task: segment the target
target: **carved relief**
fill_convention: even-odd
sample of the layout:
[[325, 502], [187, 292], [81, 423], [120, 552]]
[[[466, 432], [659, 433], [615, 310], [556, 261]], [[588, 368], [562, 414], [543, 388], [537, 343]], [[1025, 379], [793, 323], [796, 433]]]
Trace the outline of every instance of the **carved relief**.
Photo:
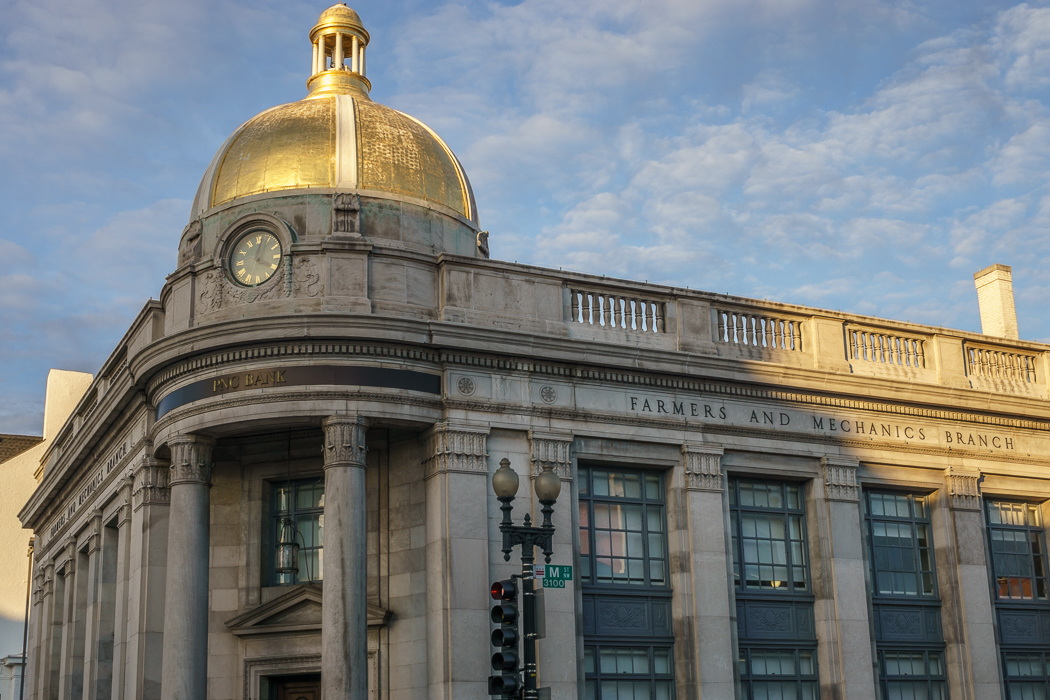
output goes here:
[[171, 451], [171, 463], [169, 477], [169, 485], [173, 486], [182, 483], [192, 483], [205, 484], [210, 481], [212, 449], [215, 443], [213, 439], [203, 436], [190, 434], [177, 436], [169, 440], [168, 444]]
[[179, 266], [200, 260], [202, 253], [202, 239], [203, 227], [200, 220], [194, 220], [187, 225], [183, 233], [179, 251], [179, 258], [178, 262]]
[[487, 431], [478, 430], [458, 429], [439, 423], [432, 428], [426, 440], [426, 453], [424, 478], [428, 479], [436, 474], [450, 472], [463, 472], [487, 474]]
[[1027, 614], [1019, 614], [1015, 615], [1002, 615], [1000, 619], [1002, 627], [1002, 636], [1005, 638], [1033, 638], [1038, 636], [1035, 616]]
[[333, 232], [339, 234], [347, 234], [360, 235], [360, 201], [358, 195], [350, 193], [340, 193], [335, 196], [333, 208]]
[[856, 474], [859, 462], [846, 458], [828, 456], [821, 460], [825, 482], [825, 495], [828, 500], [859, 502], [859, 486], [856, 479]]
[[330, 417], [323, 422], [324, 438], [324, 464], [325, 468], [333, 466], [351, 466], [364, 468], [366, 457], [366, 425], [364, 419], [356, 417]]
[[268, 300], [280, 297], [285, 285], [281, 283], [285, 278], [285, 267], [281, 266], [269, 280], [257, 287], [241, 287], [230, 282], [222, 271], [217, 269], [210, 270], [197, 277], [198, 292], [195, 312], [198, 317], [225, 307]]
[[89, 524], [90, 534], [89, 545], [88, 547], [90, 554], [101, 549], [102, 543], [102, 511], [97, 509], [93, 513]]
[[791, 611], [786, 609], [752, 608], [749, 612], [749, 619], [748, 628], [753, 632], [789, 632], [792, 628]]
[[170, 501], [169, 476], [169, 469], [160, 466], [148, 456], [144, 456], [133, 477], [133, 509], [137, 510], [146, 505], [167, 505]]
[[600, 605], [599, 612], [602, 627], [621, 629], [643, 629], [647, 627], [645, 604], [605, 603]]
[[42, 584], [42, 596], [47, 597], [53, 593], [54, 566], [53, 562], [49, 562], [44, 568], [44, 578]]
[[118, 527], [123, 526], [126, 522], [130, 520], [132, 511], [132, 495], [134, 491], [134, 478], [129, 476], [124, 479], [118, 495], [121, 501], [121, 505], [118, 511], [117, 522]]
[[898, 637], [907, 636], [922, 636], [921, 619], [921, 615], [917, 613], [896, 611], [884, 611], [881, 616], [882, 627], [885, 633]]
[[74, 574], [76, 570], [77, 557], [76, 542], [75, 538], [71, 537], [66, 540], [64, 545], [65, 559], [63, 571], [63, 575], [68, 577]]
[[722, 447], [684, 444], [681, 448], [685, 472], [685, 482], [687, 490], [721, 492], [723, 487], [721, 467], [721, 458], [723, 451]]
[[479, 251], [483, 257], [488, 258], [489, 256], [489, 231], [479, 231], [476, 236], [476, 244]]
[[532, 454], [531, 459], [533, 476], [538, 476], [543, 470], [546, 465], [550, 465], [551, 469], [562, 479], [570, 480], [572, 476], [570, 451], [573, 437], [542, 434], [534, 431], [528, 431]]
[[464, 376], [459, 379], [457, 386], [459, 392], [464, 395], [472, 395], [475, 390], [475, 383], [471, 378]]
[[980, 480], [981, 476], [979, 469], [969, 468], [949, 467], [945, 472], [946, 479], [950, 496], [950, 508], [960, 510], [981, 510]]
[[323, 294], [324, 290], [315, 260], [310, 256], [296, 256], [294, 263], [294, 269], [292, 290], [296, 297], [316, 297]]

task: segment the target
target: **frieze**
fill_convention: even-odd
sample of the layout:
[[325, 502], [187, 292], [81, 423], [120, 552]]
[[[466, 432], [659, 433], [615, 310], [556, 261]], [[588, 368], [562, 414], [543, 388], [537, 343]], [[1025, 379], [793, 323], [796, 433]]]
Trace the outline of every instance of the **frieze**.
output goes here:
[[686, 489], [693, 491], [702, 491], [721, 492], [723, 488], [723, 483], [721, 467], [721, 459], [724, 449], [718, 446], [706, 445], [684, 444], [681, 448], [683, 457]]
[[474, 429], [441, 423], [434, 426], [427, 435], [425, 445], [426, 450], [424, 479], [428, 479], [438, 474], [452, 472], [488, 474], [487, 429]]
[[47, 542], [52, 541], [74, 517], [80, 508], [86, 503], [92, 500], [98, 490], [107, 482], [109, 477], [128, 455], [130, 450], [130, 437], [126, 436], [122, 441], [90, 475], [79, 487], [74, 496], [67, 501], [58, 516], [43, 530], [47, 535]]
[[366, 424], [363, 418], [355, 417], [332, 417], [323, 421], [324, 439], [324, 467], [345, 466], [364, 468], [366, 463]]
[[562, 480], [568, 480], [572, 478], [570, 451], [573, 439], [571, 435], [558, 435], [541, 433], [530, 430], [528, 434], [531, 446], [531, 453], [532, 476], [538, 476], [547, 464]]
[[169, 477], [169, 487], [184, 483], [199, 484], [206, 484], [210, 481], [212, 465], [211, 461], [212, 451], [215, 443], [214, 439], [199, 435], [190, 434], [173, 436], [168, 442], [171, 453], [171, 463]]

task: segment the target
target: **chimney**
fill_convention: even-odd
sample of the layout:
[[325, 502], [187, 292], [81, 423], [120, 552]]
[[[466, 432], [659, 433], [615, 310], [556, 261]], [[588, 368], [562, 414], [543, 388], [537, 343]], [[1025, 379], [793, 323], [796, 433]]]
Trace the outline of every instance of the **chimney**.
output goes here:
[[978, 298], [983, 334], [1009, 339], [1018, 339], [1019, 336], [1012, 285], [1012, 268], [1006, 265], [994, 264], [976, 273], [974, 277]]

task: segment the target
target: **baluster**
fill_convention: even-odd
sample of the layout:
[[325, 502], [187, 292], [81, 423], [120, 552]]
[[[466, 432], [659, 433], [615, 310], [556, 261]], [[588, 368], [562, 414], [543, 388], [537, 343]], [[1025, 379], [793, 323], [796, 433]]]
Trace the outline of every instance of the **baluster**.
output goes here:
[[717, 340], [723, 342], [728, 342], [727, 331], [726, 313], [720, 310], [716, 310], [717, 324]]
[[654, 326], [654, 332], [661, 333], [665, 331], [664, 318], [664, 308], [662, 304], [658, 302], [652, 302], [652, 308], [655, 321]]
[[746, 344], [745, 323], [743, 315], [739, 313], [734, 314], [735, 321], [734, 325], [735, 331], [735, 342], [742, 345]]
[[775, 343], [773, 335], [773, 319], [768, 317], [764, 317], [761, 319], [763, 326], [764, 343], [766, 348], [775, 348]]
[[867, 333], [864, 331], [858, 331], [859, 349], [860, 355], [860, 359], [867, 360], [869, 359], [868, 355], [867, 346]]
[[582, 304], [578, 299], [580, 293], [574, 290], [570, 290], [571, 306], [571, 317], [574, 322], [582, 323]]
[[802, 329], [802, 324], [798, 321], [792, 322], [793, 332], [793, 349], [797, 352], [804, 352]]
[[620, 327], [624, 329], [631, 329], [631, 324], [628, 316], [630, 312], [629, 303], [630, 305], [629, 299], [617, 297], [617, 308], [620, 313]]
[[914, 345], [916, 341], [906, 338], [904, 340], [905, 360], [908, 367], [916, 367], [914, 356]]
[[598, 294], [597, 297], [601, 306], [602, 314], [602, 325], [608, 328], [612, 326], [612, 307], [610, 298], [604, 294]]

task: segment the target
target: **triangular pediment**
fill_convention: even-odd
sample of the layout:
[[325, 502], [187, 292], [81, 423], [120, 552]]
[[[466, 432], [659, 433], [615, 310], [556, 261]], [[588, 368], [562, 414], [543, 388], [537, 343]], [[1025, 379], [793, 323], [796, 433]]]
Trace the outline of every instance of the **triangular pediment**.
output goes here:
[[[320, 632], [322, 616], [322, 587], [318, 584], [299, 584], [273, 600], [245, 612], [227, 621], [226, 625], [235, 636], [242, 636], [266, 634], [270, 635], [303, 632]], [[391, 616], [390, 611], [369, 603], [367, 607], [368, 628], [385, 626]]]

